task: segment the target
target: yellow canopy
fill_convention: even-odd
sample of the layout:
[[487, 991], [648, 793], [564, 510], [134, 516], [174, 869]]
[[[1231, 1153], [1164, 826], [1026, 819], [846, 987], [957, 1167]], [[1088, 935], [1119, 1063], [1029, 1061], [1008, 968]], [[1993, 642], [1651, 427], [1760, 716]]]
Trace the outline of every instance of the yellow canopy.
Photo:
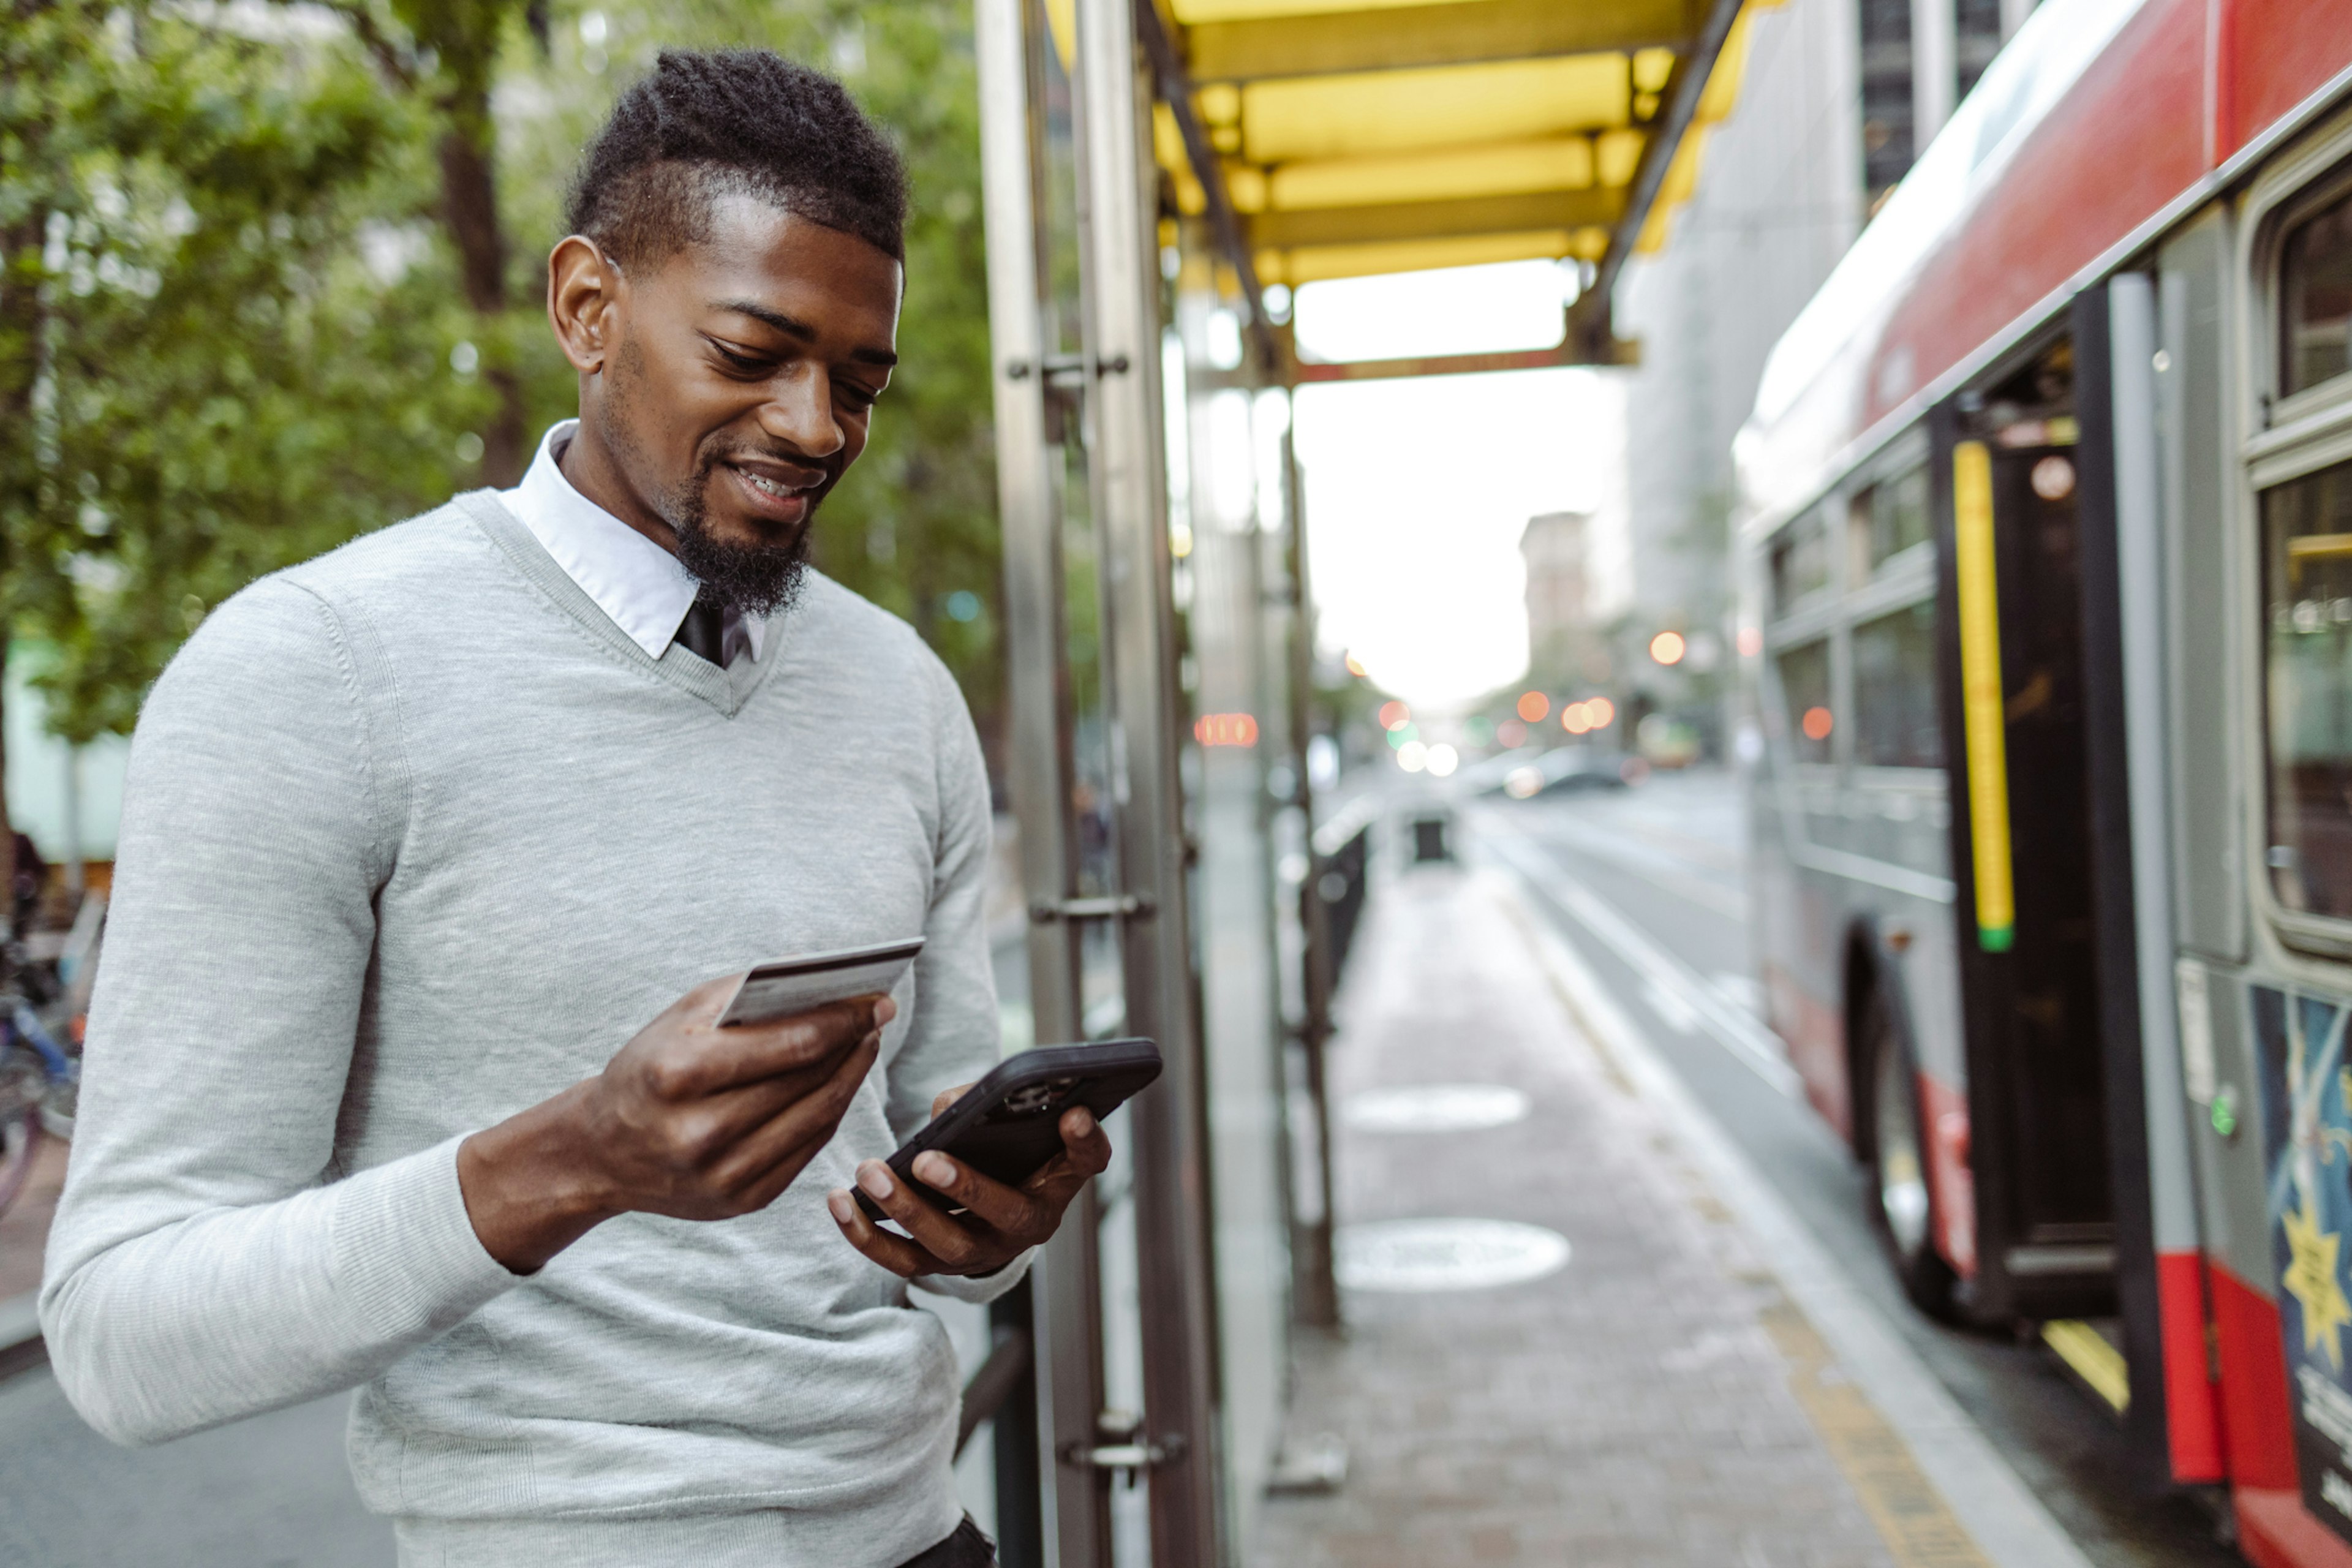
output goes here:
[[1626, 255], [1664, 246], [1669, 216], [1694, 186], [1705, 128], [1729, 114], [1744, 64], [1748, 11], [1780, 1], [1654, 0], [1151, 0], [1182, 64], [1196, 126], [1216, 162], [1204, 172], [1169, 103], [1158, 106], [1154, 152], [1186, 214], [1210, 208], [1203, 172], [1221, 182], [1258, 282], [1267, 285], [1508, 259], [1575, 258], [1598, 264], [1605, 284]]

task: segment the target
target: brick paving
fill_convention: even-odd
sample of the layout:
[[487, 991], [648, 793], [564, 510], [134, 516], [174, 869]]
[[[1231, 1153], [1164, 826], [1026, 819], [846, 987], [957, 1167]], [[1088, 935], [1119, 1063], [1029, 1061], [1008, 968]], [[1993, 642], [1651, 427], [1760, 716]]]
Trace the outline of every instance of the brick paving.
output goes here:
[[35, 1152], [35, 1164], [25, 1187], [0, 1219], [0, 1302], [37, 1290], [41, 1278], [43, 1252], [49, 1226], [63, 1183], [68, 1145], [62, 1140], [45, 1136]]
[[[1423, 868], [1380, 889], [1350, 966], [1331, 1058], [1341, 1222], [1447, 1216], [1518, 1220], [1560, 1232], [1574, 1248], [1566, 1268], [1530, 1284], [1441, 1294], [1348, 1293], [1345, 1340], [1301, 1338], [1290, 1431], [1339, 1433], [1351, 1452], [1348, 1484], [1333, 1496], [1268, 1500], [1258, 1568], [1447, 1568], [1454, 1564], [1574, 1564], [1580, 1568], [1887, 1568], [1895, 1562], [1790, 1384], [1800, 1375], [1810, 1399], [1843, 1380], [1717, 1202], [1683, 1162], [1663, 1127], [1572, 1023], [1496, 884], [1471, 871]], [[1532, 1115], [1501, 1129], [1450, 1133], [1349, 1131], [1343, 1112], [1352, 1092], [1436, 1083], [1503, 1083], [1532, 1097]]]

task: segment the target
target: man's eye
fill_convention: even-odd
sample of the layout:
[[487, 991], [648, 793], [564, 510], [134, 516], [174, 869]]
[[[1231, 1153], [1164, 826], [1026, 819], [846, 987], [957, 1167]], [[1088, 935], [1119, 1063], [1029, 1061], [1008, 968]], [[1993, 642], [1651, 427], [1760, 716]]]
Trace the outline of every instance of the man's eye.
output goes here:
[[852, 408], [862, 410], [870, 409], [878, 399], [879, 392], [854, 383], [836, 384], [836, 395]]
[[736, 351], [714, 342], [711, 346], [730, 369], [749, 374], [761, 373], [767, 369], [769, 362], [762, 358]]

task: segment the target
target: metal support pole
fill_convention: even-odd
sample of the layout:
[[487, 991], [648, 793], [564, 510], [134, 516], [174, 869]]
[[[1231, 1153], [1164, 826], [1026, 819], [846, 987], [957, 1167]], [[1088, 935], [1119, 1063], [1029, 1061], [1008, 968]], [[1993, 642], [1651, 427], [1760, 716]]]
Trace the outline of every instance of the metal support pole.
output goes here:
[[1296, 393], [1281, 449], [1288, 584], [1292, 605], [1289, 654], [1290, 732], [1298, 805], [1305, 816], [1308, 870], [1298, 897], [1304, 942], [1304, 1015], [1299, 1036], [1317, 1173], [1317, 1212], [1295, 1222], [1293, 1231], [1293, 1311], [1298, 1323], [1334, 1330], [1341, 1323], [1333, 1251], [1336, 1205], [1326, 1068], [1326, 1045], [1333, 1030], [1329, 1004], [1336, 981], [1329, 921], [1320, 886], [1323, 870], [1314, 848], [1314, 795], [1307, 757], [1313, 729], [1313, 605], [1309, 586], [1303, 481], [1296, 458]]
[[1913, 69], [1913, 159], [1924, 153], [1954, 110], [1958, 93], [1957, 30], [1954, 0], [1911, 0], [1911, 52]]
[[[1064, 458], [1048, 438], [1045, 302], [1036, 195], [1045, 180], [1034, 83], [1045, 28], [1022, 0], [976, 0], [975, 17], [1003, 549], [1012, 794], [1018, 820], [1024, 894], [1030, 906], [1060, 907], [1076, 893], [1076, 852], [1069, 809], [1073, 774], [1071, 700], [1065, 658], [1065, 588], [1058, 494]], [[1108, 1474], [1057, 1462], [1064, 1448], [1092, 1448], [1103, 1400], [1097, 1205], [1089, 1186], [1036, 1262], [1030, 1290], [1044, 1568], [1108, 1568]], [[1077, 921], [1032, 921], [1026, 940], [1036, 1037], [1066, 1042], [1083, 1037]]]
[[1034, 1331], [1036, 1319], [1032, 1308], [1034, 1282], [1026, 1279], [988, 1308], [992, 1331], [1023, 1335], [1028, 1347], [1024, 1375], [991, 1416], [997, 1506], [995, 1525], [1000, 1568], [1041, 1568], [1049, 1556], [1042, 1506], [1045, 1491], [1042, 1471], [1049, 1447], [1041, 1440]]
[[1156, 200], [1145, 89], [1130, 0], [1076, 0], [1079, 215], [1092, 414], [1088, 471], [1101, 547], [1105, 679], [1114, 714], [1111, 779], [1122, 890], [1150, 901], [1152, 913], [1120, 924], [1129, 1029], [1158, 1039], [1169, 1064], [1160, 1082], [1134, 1101], [1135, 1197], [1139, 1270], [1153, 1568], [1210, 1568], [1220, 1560], [1214, 1337], [1200, 1037], [1196, 1015], [1177, 727], [1180, 712], [1159, 375], [1160, 330]]

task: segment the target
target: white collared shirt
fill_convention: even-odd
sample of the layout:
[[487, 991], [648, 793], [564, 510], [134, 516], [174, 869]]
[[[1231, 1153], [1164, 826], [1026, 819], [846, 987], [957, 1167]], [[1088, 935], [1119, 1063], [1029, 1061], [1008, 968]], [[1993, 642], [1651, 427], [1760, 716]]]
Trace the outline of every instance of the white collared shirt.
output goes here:
[[[531, 466], [517, 487], [498, 494], [577, 585], [649, 657], [657, 659], [674, 640], [698, 586], [669, 552], [578, 492], [559, 467], [559, 457], [578, 428], [577, 419], [555, 423], [545, 434]], [[724, 615], [723, 661], [730, 666], [743, 652], [759, 658], [763, 642], [765, 622], [730, 608]]]

